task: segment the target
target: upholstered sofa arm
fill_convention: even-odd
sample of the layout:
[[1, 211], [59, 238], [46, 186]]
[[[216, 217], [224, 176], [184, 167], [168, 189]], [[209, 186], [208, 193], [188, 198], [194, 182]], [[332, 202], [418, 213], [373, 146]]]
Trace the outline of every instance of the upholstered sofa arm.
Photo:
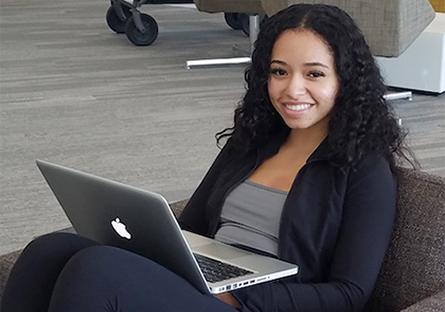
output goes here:
[[176, 217], [180, 217], [179, 216], [184, 208], [188, 201], [188, 199], [183, 199], [185, 200], [174, 201], [176, 202], [171, 202], [169, 203]]
[[445, 303], [445, 289], [443, 289], [443, 290], [439, 292], [432, 296], [428, 297], [425, 299], [403, 310], [402, 312], [442, 312], [444, 311]]
[[7, 280], [10, 272], [21, 251], [16, 251], [0, 256], [0, 303], [2, 298], [2, 297]]

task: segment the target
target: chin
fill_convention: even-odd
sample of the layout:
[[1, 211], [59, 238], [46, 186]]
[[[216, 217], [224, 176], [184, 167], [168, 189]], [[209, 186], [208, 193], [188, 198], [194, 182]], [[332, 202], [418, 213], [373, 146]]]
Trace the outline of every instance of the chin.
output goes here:
[[286, 126], [292, 130], [300, 130], [307, 129], [313, 126], [312, 124], [308, 124], [299, 122], [300, 123], [292, 122], [287, 122], [285, 121]]

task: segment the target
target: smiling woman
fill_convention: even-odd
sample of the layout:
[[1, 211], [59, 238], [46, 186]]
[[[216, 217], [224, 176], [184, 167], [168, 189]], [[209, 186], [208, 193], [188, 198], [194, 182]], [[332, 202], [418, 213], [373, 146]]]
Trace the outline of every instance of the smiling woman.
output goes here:
[[[217, 144], [226, 138], [226, 143], [181, 214], [179, 221], [183, 229], [299, 265], [298, 275], [273, 282], [254, 285], [215, 296], [204, 295], [180, 277], [154, 262], [121, 249], [103, 246], [74, 235], [49, 235], [30, 242], [12, 271], [2, 303], [2, 312], [39, 311], [62, 312], [77, 311], [214, 311], [225, 312], [314, 311], [335, 312], [362, 311], [372, 291], [390, 240], [395, 213], [396, 189], [394, 166], [402, 152], [403, 134], [383, 97], [385, 90], [379, 71], [362, 34], [349, 15], [334, 6], [299, 4], [290, 7], [269, 18], [262, 26], [252, 57], [252, 62], [245, 75], [248, 90], [234, 112], [234, 125], [217, 134]], [[118, 232], [124, 226], [116, 219]]]
[[281, 35], [276, 42], [272, 51], [270, 75], [268, 86], [269, 96], [272, 104], [291, 131], [290, 135], [296, 135], [309, 131], [318, 131], [320, 137], [327, 137], [329, 116], [333, 108], [338, 90], [339, 84], [335, 68], [334, 57], [327, 44], [313, 32], [308, 30], [288, 30]]
[[[291, 29], [283, 32], [276, 41], [272, 49], [268, 87], [268, 93], [271, 104], [286, 125], [290, 132], [286, 142], [282, 146], [281, 151], [266, 161], [250, 176], [250, 180], [267, 186], [285, 191], [289, 191], [295, 178], [309, 156], [328, 135], [328, 125], [330, 115], [335, 103], [339, 85], [339, 80], [335, 67], [334, 57], [328, 45], [313, 31], [302, 29]], [[280, 172], [276, 168], [281, 168]], [[297, 152], [295, 148], [301, 151]]]

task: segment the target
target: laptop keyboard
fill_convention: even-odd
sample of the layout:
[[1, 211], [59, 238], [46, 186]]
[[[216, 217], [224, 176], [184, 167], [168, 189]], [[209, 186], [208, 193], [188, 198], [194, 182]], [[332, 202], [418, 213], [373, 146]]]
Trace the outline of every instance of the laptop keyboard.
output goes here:
[[249, 274], [252, 274], [253, 272], [243, 269], [239, 267], [235, 266], [198, 254], [194, 254], [195, 257], [205, 277], [208, 282], [218, 282], [224, 280]]

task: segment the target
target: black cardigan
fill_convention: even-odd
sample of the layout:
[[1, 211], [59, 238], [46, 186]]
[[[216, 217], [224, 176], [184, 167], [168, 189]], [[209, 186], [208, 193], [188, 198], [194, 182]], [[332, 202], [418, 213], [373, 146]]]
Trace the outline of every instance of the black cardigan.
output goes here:
[[[283, 208], [279, 233], [278, 258], [299, 265], [299, 273], [295, 276], [280, 280], [237, 290], [231, 293], [242, 303], [241, 311], [263, 312], [324, 311], [361, 311], [370, 296], [383, 260], [384, 255], [390, 240], [395, 215], [396, 199], [396, 183], [388, 162], [384, 157], [377, 155], [369, 155], [362, 160], [355, 170], [342, 171], [329, 160], [328, 153], [329, 149], [326, 139], [314, 152], [299, 172], [290, 190]], [[179, 220], [182, 228], [213, 238], [219, 225], [221, 211], [223, 203], [229, 192], [249, 176], [263, 161], [277, 152], [281, 143], [276, 142], [261, 150], [247, 155], [240, 160], [231, 147], [229, 141], [220, 153], [186, 206]]]

